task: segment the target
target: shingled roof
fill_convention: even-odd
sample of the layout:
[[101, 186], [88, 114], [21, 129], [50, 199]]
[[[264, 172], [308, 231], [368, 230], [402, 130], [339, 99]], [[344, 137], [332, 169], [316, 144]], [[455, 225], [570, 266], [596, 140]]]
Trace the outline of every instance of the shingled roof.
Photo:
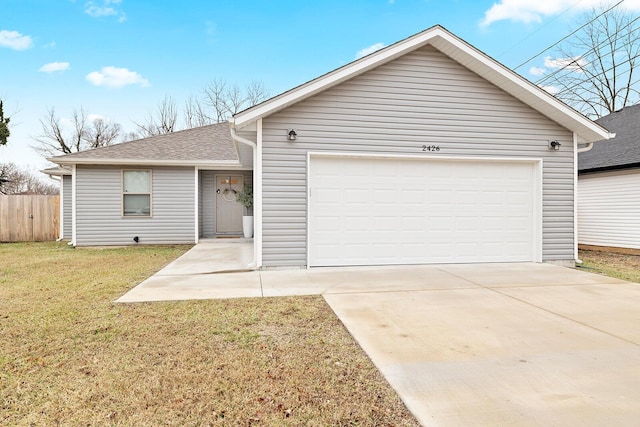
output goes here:
[[633, 167], [640, 167], [640, 103], [633, 106], [629, 106], [596, 120], [598, 124], [616, 134], [615, 138], [595, 143], [590, 151], [579, 153], [578, 162], [578, 168], [580, 173], [628, 168]]
[[60, 156], [53, 157], [48, 160], [58, 164], [146, 164], [169, 165], [200, 165], [219, 164], [230, 165], [239, 164], [238, 154], [230, 133], [229, 124], [225, 122], [175, 132], [88, 150]]

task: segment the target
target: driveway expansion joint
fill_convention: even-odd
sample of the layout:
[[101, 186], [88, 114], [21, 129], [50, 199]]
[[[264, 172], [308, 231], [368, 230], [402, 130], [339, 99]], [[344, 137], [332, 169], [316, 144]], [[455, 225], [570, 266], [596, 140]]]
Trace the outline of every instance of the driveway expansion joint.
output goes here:
[[[550, 309], [545, 308], [509, 294], [500, 291], [500, 289], [487, 287], [480, 285], [485, 289], [492, 291], [498, 294], [545, 312], [561, 318], [580, 325], [611, 337], [620, 340], [638, 347], [640, 347], [640, 343], [631, 340], [602, 329], [570, 317], [556, 312]], [[596, 284], [585, 284], [581, 285], [575, 284], [570, 286], [587, 286], [598, 285]], [[515, 285], [514, 287], [503, 288], [501, 289], [517, 288]], [[524, 288], [524, 286], [520, 286], [519, 288]]]

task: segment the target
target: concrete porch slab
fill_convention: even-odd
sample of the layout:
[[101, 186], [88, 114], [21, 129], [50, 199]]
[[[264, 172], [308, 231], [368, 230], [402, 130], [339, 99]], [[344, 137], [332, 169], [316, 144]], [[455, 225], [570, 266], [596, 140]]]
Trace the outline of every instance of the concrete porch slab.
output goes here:
[[254, 271], [229, 274], [219, 274], [173, 275], [153, 276], [140, 284], [114, 302], [125, 303], [155, 301], [167, 301], [201, 299], [220, 299], [250, 297], [262, 297], [259, 273]]

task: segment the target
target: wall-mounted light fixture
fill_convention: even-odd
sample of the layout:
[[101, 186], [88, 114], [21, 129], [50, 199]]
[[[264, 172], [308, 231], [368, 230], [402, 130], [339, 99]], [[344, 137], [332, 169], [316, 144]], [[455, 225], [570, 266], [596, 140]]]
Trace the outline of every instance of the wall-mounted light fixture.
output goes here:
[[553, 140], [549, 142], [549, 149], [551, 149], [557, 151], [560, 149], [561, 144], [560, 142], [556, 140]]
[[295, 141], [297, 138], [297, 134], [295, 130], [293, 129], [288, 129], [287, 139], [290, 141]]

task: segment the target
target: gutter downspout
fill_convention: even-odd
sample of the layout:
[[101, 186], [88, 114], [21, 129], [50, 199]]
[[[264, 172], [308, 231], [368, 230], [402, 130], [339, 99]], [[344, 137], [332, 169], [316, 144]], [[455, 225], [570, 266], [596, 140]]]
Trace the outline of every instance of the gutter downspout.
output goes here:
[[[236, 133], [235, 124], [233, 118], [229, 119], [231, 136], [233, 140], [239, 143], [250, 146], [252, 149], [254, 169], [254, 187], [255, 185], [255, 167], [257, 160], [257, 145], [256, 143], [245, 138], [241, 137]], [[256, 243], [255, 235], [254, 238], [254, 258], [252, 262], [246, 268], [253, 270], [257, 268], [257, 254], [258, 246]], [[255, 188], [254, 190], [254, 196], [255, 194]], [[255, 209], [255, 202], [254, 207]], [[255, 218], [255, 211], [254, 216]]]
[[[587, 152], [591, 150], [593, 147], [594, 142], [589, 142], [583, 147], [577, 149], [577, 153]], [[616, 133], [609, 133], [607, 140], [612, 139], [616, 137]]]
[[577, 149], [576, 153], [580, 153], [590, 151], [593, 147], [594, 142], [589, 142], [591, 143], [588, 143], [583, 147]]

